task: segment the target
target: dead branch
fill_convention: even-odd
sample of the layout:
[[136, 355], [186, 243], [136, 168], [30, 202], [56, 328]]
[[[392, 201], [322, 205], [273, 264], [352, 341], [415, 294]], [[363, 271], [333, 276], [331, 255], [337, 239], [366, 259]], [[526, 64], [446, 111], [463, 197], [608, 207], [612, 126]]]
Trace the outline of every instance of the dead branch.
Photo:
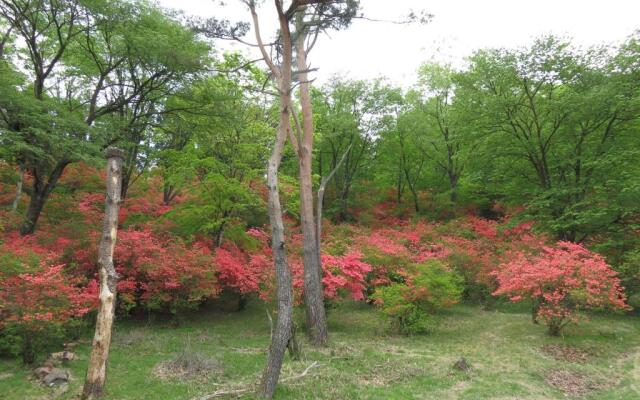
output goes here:
[[[239, 397], [249, 393], [253, 391], [253, 387], [249, 387], [247, 388], [242, 388], [230, 390], [221, 390], [199, 397], [193, 399], [196, 400], [208, 400], [221, 397], [228, 396], [232, 396]], [[317, 362], [319, 361], [315, 361], [299, 374], [284, 378], [280, 380], [280, 383], [283, 383], [296, 380], [303, 378], [309, 374], [312, 370], [323, 365]]]

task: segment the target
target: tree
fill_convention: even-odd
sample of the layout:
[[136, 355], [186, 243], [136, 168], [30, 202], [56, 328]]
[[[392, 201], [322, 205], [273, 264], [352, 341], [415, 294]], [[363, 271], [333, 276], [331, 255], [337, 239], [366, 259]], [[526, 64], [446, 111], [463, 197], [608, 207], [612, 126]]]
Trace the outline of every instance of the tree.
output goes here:
[[390, 116], [394, 114], [396, 105], [399, 101], [398, 93], [381, 80], [369, 81], [354, 81], [342, 78], [336, 78], [329, 84], [319, 90], [314, 91], [314, 112], [316, 120], [316, 133], [319, 138], [316, 160], [318, 175], [325, 176], [331, 171], [335, 170], [344, 155], [343, 166], [337, 171], [330, 187], [333, 189], [327, 197], [328, 210], [335, 213], [336, 220], [347, 220], [349, 201], [359, 177], [365, 175], [363, 171], [371, 167], [370, 162], [376, 155], [374, 143], [382, 131], [387, 128]]
[[[399, 102], [396, 113], [387, 130], [382, 131], [379, 139], [376, 144], [376, 151], [379, 159], [385, 167], [389, 164], [395, 166], [389, 171], [381, 171], [383, 175], [393, 175], [396, 187], [396, 201], [400, 205], [406, 185], [408, 186], [412, 196], [415, 211], [420, 212], [418, 193], [428, 158], [428, 153], [421, 150], [418, 144], [418, 135], [419, 130], [413, 115], [406, 114], [400, 111], [404, 106]], [[398, 93], [399, 101], [404, 101], [402, 95]]]
[[[157, 161], [162, 169], [165, 202], [174, 198], [181, 192], [186, 199], [175, 205], [169, 216], [175, 222], [175, 232], [188, 237], [198, 233], [213, 238], [217, 246], [221, 246], [225, 229], [231, 225], [245, 222], [259, 226], [263, 220], [264, 203], [257, 194], [264, 173], [273, 121], [273, 106], [249, 92], [261, 88], [265, 74], [255, 68], [244, 71], [221, 73], [196, 81], [185, 91], [169, 99], [173, 106], [181, 107], [181, 111], [167, 115], [163, 120], [156, 139], [162, 149], [158, 154]], [[230, 71], [243, 65], [244, 61], [236, 55], [229, 55], [217, 67], [222, 71]]]
[[477, 146], [474, 139], [474, 121], [456, 101], [455, 93], [456, 87], [456, 73], [448, 66], [443, 66], [435, 64], [423, 64], [419, 71], [418, 97], [415, 101], [415, 111], [423, 113], [426, 120], [427, 126], [423, 127], [422, 136], [419, 145], [423, 152], [430, 155], [437, 168], [447, 179], [451, 201], [454, 205], [458, 199], [458, 190], [459, 182], [467, 160]]
[[291, 135], [291, 143], [299, 160], [300, 206], [300, 214], [304, 238], [303, 243], [304, 267], [305, 272], [304, 283], [304, 294], [307, 320], [307, 329], [314, 345], [325, 345], [328, 339], [328, 333], [322, 289], [322, 271], [320, 253], [320, 242], [316, 236], [317, 230], [315, 217], [312, 172], [313, 139], [314, 135], [313, 110], [310, 89], [308, 55], [319, 35], [328, 29], [340, 29], [348, 26], [359, 6], [357, 0], [329, 1], [300, 1], [294, 0], [289, 8], [295, 28], [294, 45], [296, 60], [296, 78], [299, 83], [299, 100], [301, 108], [301, 127], [297, 119], [296, 111], [292, 111], [295, 122], [297, 136]]
[[[18, 89], [11, 90], [12, 98], [3, 98], [0, 107], [6, 131], [2, 135], [2, 140], [11, 150], [17, 163], [25, 168], [33, 177], [33, 183], [29, 189], [30, 201], [21, 229], [22, 235], [33, 233], [44, 205], [68, 165], [79, 160], [92, 160], [104, 147], [123, 140], [123, 121], [139, 126], [140, 118], [151, 118], [157, 108], [158, 94], [177, 76], [200, 68], [204, 47], [196, 41], [193, 33], [145, 2], [133, 3], [102, 1], [82, 2], [74, 0], [41, 1], [3, 0], [0, 4], [0, 16], [14, 29], [10, 32], [23, 40], [11, 63], [24, 62], [27, 67]], [[139, 130], [128, 140], [139, 147]], [[124, 132], [132, 133], [130, 125]]]
[[283, 4], [278, 0], [274, 1], [277, 14], [280, 32], [280, 47], [279, 51], [281, 58], [279, 65], [269, 56], [266, 45], [263, 41], [256, 9], [256, 4], [254, 0], [243, 0], [251, 15], [256, 40], [264, 62], [266, 63], [276, 83], [278, 92], [280, 117], [276, 137], [268, 163], [267, 172], [268, 207], [271, 230], [271, 243], [276, 275], [278, 316], [275, 327], [272, 332], [267, 364], [264, 371], [258, 391], [260, 397], [271, 398], [275, 392], [285, 352], [292, 338], [293, 330], [292, 314], [293, 308], [292, 280], [285, 247], [284, 225], [282, 219], [282, 211], [278, 186], [278, 171], [284, 146], [291, 129], [290, 120], [290, 112], [293, 56], [291, 34], [288, 21]]
[[175, 111], [163, 114], [154, 132], [154, 145], [158, 150], [153, 161], [161, 167], [163, 178], [163, 201], [167, 205], [194, 179], [202, 180], [208, 173], [220, 174], [250, 186], [257, 177], [263, 174], [268, 156], [269, 139], [275, 122], [276, 110], [272, 102], [266, 100], [260, 91], [267, 75], [238, 54], [225, 54], [223, 59], [216, 63], [217, 73], [194, 81], [167, 100], [165, 107]]
[[[484, 50], [473, 55], [470, 71], [462, 74], [455, 95], [468, 111], [474, 109], [486, 139], [482, 149], [483, 157], [476, 158], [487, 168], [491, 165], [489, 180], [502, 182], [498, 190], [515, 200], [527, 201], [533, 214], [560, 238], [572, 241], [582, 241], [623, 217], [625, 210], [618, 208], [622, 201], [609, 199], [609, 193], [619, 193], [631, 183], [627, 178], [609, 180], [605, 172], [615, 165], [616, 171], [632, 168], [629, 157], [638, 147], [633, 125], [640, 114], [637, 105], [637, 82], [633, 80], [634, 68], [619, 69], [619, 60], [600, 48], [579, 52], [563, 41], [551, 37], [538, 40], [530, 48], [521, 50]], [[490, 164], [489, 157], [497, 161]], [[604, 204], [611, 205], [598, 210]]]
[[111, 339], [113, 320], [115, 315], [117, 282], [118, 278], [114, 265], [113, 257], [117, 234], [122, 176], [123, 153], [121, 149], [109, 148], [106, 153], [107, 161], [107, 188], [102, 236], [100, 242], [98, 260], [99, 266], [100, 290], [99, 295], [100, 303], [98, 311], [94, 338], [83, 391], [81, 398], [85, 400], [103, 396], [109, 350]]

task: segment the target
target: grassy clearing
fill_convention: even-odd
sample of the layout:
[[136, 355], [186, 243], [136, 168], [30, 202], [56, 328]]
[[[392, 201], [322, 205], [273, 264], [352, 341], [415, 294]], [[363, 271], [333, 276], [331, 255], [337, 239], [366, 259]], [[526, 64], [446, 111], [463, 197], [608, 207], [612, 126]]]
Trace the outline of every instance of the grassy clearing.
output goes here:
[[[282, 377], [298, 374], [315, 360], [321, 365], [303, 379], [290, 381], [278, 388], [277, 397], [296, 399], [562, 399], [568, 396], [589, 399], [640, 399], [640, 321], [635, 317], [612, 316], [594, 316], [582, 325], [568, 328], [563, 339], [546, 336], [544, 327], [531, 325], [528, 313], [521, 310], [484, 311], [477, 307], [459, 306], [440, 316], [438, 330], [427, 336], [404, 337], [388, 334], [385, 323], [368, 305], [345, 303], [330, 311], [331, 344], [327, 349], [314, 350], [303, 341], [303, 358], [299, 361], [286, 360]], [[254, 302], [245, 311], [238, 313], [202, 312], [187, 318], [178, 328], [164, 322], [118, 321], [110, 361], [108, 380], [109, 399], [187, 399], [217, 390], [244, 387], [256, 381], [264, 365], [269, 336], [268, 324], [262, 304]], [[29, 379], [30, 373], [16, 360], [0, 360], [0, 398], [8, 400], [52, 398], [52, 392]], [[72, 399], [80, 392], [89, 349], [88, 337], [77, 349], [78, 360], [69, 365], [73, 377], [69, 391], [59, 398]], [[204, 378], [183, 373], [175, 378], [157, 372], [159, 366], [173, 365], [179, 359], [183, 365], [214, 369]], [[468, 373], [456, 371], [451, 366], [461, 357], [466, 357], [473, 369]]]

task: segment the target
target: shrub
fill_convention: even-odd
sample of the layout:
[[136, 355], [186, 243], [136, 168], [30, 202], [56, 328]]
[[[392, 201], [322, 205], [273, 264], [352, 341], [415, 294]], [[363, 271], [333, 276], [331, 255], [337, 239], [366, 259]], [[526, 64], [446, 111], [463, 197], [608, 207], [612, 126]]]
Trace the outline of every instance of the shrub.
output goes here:
[[559, 335], [564, 326], [572, 322], [577, 322], [576, 311], [582, 309], [629, 309], [617, 274], [600, 255], [591, 252], [580, 245], [568, 242], [558, 242], [555, 247], [544, 247], [541, 253], [534, 256], [521, 252], [508, 262], [500, 265], [494, 273], [499, 285], [494, 295], [507, 295], [512, 302], [528, 301], [532, 302], [532, 314], [535, 323], [540, 319], [545, 322], [551, 335]]
[[640, 250], [633, 250], [625, 253], [622, 259], [622, 263], [618, 265], [619, 277], [626, 290], [626, 292], [629, 296], [629, 304], [635, 308], [640, 308]]
[[241, 295], [247, 295], [253, 293], [259, 293], [265, 280], [269, 279], [271, 263], [264, 254], [259, 254], [249, 255], [240, 251], [237, 247], [231, 244], [226, 244], [222, 247], [216, 249], [214, 260], [220, 282], [224, 287], [232, 289]]
[[322, 265], [324, 274], [323, 279], [325, 298], [332, 299], [337, 297], [339, 291], [347, 291], [353, 300], [364, 300], [366, 287], [365, 282], [366, 275], [372, 270], [371, 266], [362, 260], [362, 254], [358, 252], [350, 252], [342, 256], [322, 255]]
[[0, 346], [4, 352], [22, 355], [25, 364], [30, 364], [34, 362], [38, 353], [47, 347], [48, 342], [64, 337], [66, 327], [78, 322], [78, 318], [90, 311], [96, 305], [98, 290], [97, 281], [92, 281], [84, 288], [79, 285], [80, 282], [69, 277], [63, 271], [65, 265], [47, 265], [44, 261], [35, 266], [23, 264], [22, 271], [17, 271], [15, 267], [2, 265], [0, 271]]
[[[175, 314], [181, 309], [192, 308], [200, 304], [203, 300], [214, 297], [218, 294], [219, 288], [217, 283], [216, 272], [209, 249], [198, 242], [189, 247], [177, 238], [165, 239], [148, 229], [138, 230], [127, 229], [119, 231], [114, 256], [115, 268], [120, 277], [118, 284], [118, 306], [121, 311], [128, 312], [134, 308], [167, 312]], [[77, 250], [74, 255], [74, 259], [87, 276], [94, 276], [98, 269], [96, 265], [97, 255], [97, 233], [94, 233], [93, 243]]]
[[384, 315], [391, 319], [393, 325], [401, 332], [405, 334], [411, 334], [426, 333], [433, 329], [434, 323], [432, 315], [443, 308], [453, 305], [459, 301], [462, 293], [462, 281], [461, 277], [444, 266], [440, 261], [431, 260], [423, 264], [414, 265], [405, 282], [377, 288], [373, 296], [374, 301]]

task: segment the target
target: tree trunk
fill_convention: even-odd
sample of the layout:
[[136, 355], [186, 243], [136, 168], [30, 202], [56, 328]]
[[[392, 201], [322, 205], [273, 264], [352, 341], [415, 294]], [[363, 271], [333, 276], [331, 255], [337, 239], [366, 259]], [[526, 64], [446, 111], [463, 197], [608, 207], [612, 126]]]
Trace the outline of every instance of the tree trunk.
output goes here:
[[18, 177], [17, 175], [16, 192], [15, 197], [11, 208], [13, 213], [16, 213], [21, 199], [23, 186], [24, 168], [21, 164], [19, 170]]
[[48, 196], [55, 187], [65, 168], [71, 162], [64, 160], [57, 163], [56, 165], [49, 175], [47, 182], [43, 182], [41, 174], [38, 174], [37, 167], [34, 168], [34, 179], [28, 208], [20, 230], [22, 236], [32, 234], [35, 230], [38, 220]]
[[266, 367], [257, 393], [259, 397], [268, 398], [273, 397], [280, 373], [285, 353], [292, 335], [292, 321], [293, 303], [292, 280], [286, 254], [284, 228], [278, 185], [278, 171], [284, 145], [289, 127], [288, 97], [282, 94], [280, 125], [276, 141], [268, 165], [267, 175], [268, 197], [268, 206], [271, 229], [271, 243], [276, 275], [278, 312], [276, 325], [271, 335], [271, 343]]
[[304, 286], [304, 296], [306, 309], [307, 331], [314, 346], [322, 346], [326, 344], [328, 339], [328, 333], [324, 302], [320, 256], [314, 217], [314, 201], [312, 181], [313, 122], [312, 107], [308, 77], [305, 43], [306, 39], [306, 28], [302, 19], [304, 13], [299, 13], [296, 21], [297, 29], [297, 36], [295, 44], [298, 73], [300, 103], [302, 111], [302, 137], [300, 141], [299, 158], [300, 196], [301, 217], [303, 236]]
[[403, 178], [401, 171], [399, 170], [397, 177], [396, 184], [396, 201], [397, 205], [401, 205], [402, 199], [403, 189], [404, 189], [402, 184]]
[[178, 194], [178, 190], [172, 185], [168, 184], [165, 182], [163, 190], [163, 204], [166, 206], [170, 205], [171, 203], [175, 198]]
[[458, 176], [455, 174], [449, 174], [450, 186], [450, 199], [453, 204], [457, 203], [458, 197], [457, 189], [458, 181]]
[[281, 39], [281, 61], [279, 67], [274, 63], [267, 52], [261, 38], [258, 17], [255, 8], [255, 3], [248, 2], [260, 51], [272, 74], [277, 79], [280, 99], [280, 115], [279, 128], [267, 168], [268, 207], [271, 230], [271, 245], [276, 275], [278, 315], [276, 325], [271, 334], [271, 342], [266, 366], [256, 395], [263, 398], [272, 398], [279, 378], [285, 353], [292, 336], [293, 293], [291, 272], [288, 264], [285, 246], [284, 226], [278, 186], [278, 172], [285, 142], [291, 129], [289, 108], [291, 103], [292, 63], [292, 44], [288, 21], [284, 13], [281, 2], [275, 0], [275, 5], [278, 15]]
[[122, 181], [120, 194], [120, 198], [123, 202], [125, 200], [128, 192], [131, 175], [132, 172], [127, 170], [126, 172], [125, 170], [122, 176]]
[[31, 365], [35, 363], [36, 357], [35, 351], [33, 345], [33, 338], [31, 332], [28, 331], [24, 333], [23, 338], [22, 348], [23, 364], [26, 365]]
[[[216, 248], [220, 248], [222, 244], [225, 228], [226, 223], [225, 225], [224, 221], [217, 230], [214, 235], [215, 245]], [[223, 218], [227, 218], [226, 212], [223, 217]]]
[[38, 220], [45, 203], [46, 197], [42, 191], [36, 189], [36, 185], [34, 184], [28, 206], [22, 225], [20, 229], [20, 234], [24, 236], [29, 235], [34, 233], [36, 226]]
[[102, 236], [99, 247], [99, 260], [98, 258], [100, 285], [99, 306], [94, 338], [82, 396], [83, 400], [96, 398], [103, 395], [108, 357], [115, 311], [117, 275], [113, 262], [113, 254], [117, 236], [118, 218], [122, 180], [122, 167], [124, 152], [119, 149], [110, 148], [106, 150], [107, 162], [107, 191], [105, 205], [105, 213]]
[[531, 311], [532, 323], [537, 324], [539, 323], [538, 318], [538, 313], [541, 305], [541, 301], [536, 299], [532, 299], [531, 302]]

